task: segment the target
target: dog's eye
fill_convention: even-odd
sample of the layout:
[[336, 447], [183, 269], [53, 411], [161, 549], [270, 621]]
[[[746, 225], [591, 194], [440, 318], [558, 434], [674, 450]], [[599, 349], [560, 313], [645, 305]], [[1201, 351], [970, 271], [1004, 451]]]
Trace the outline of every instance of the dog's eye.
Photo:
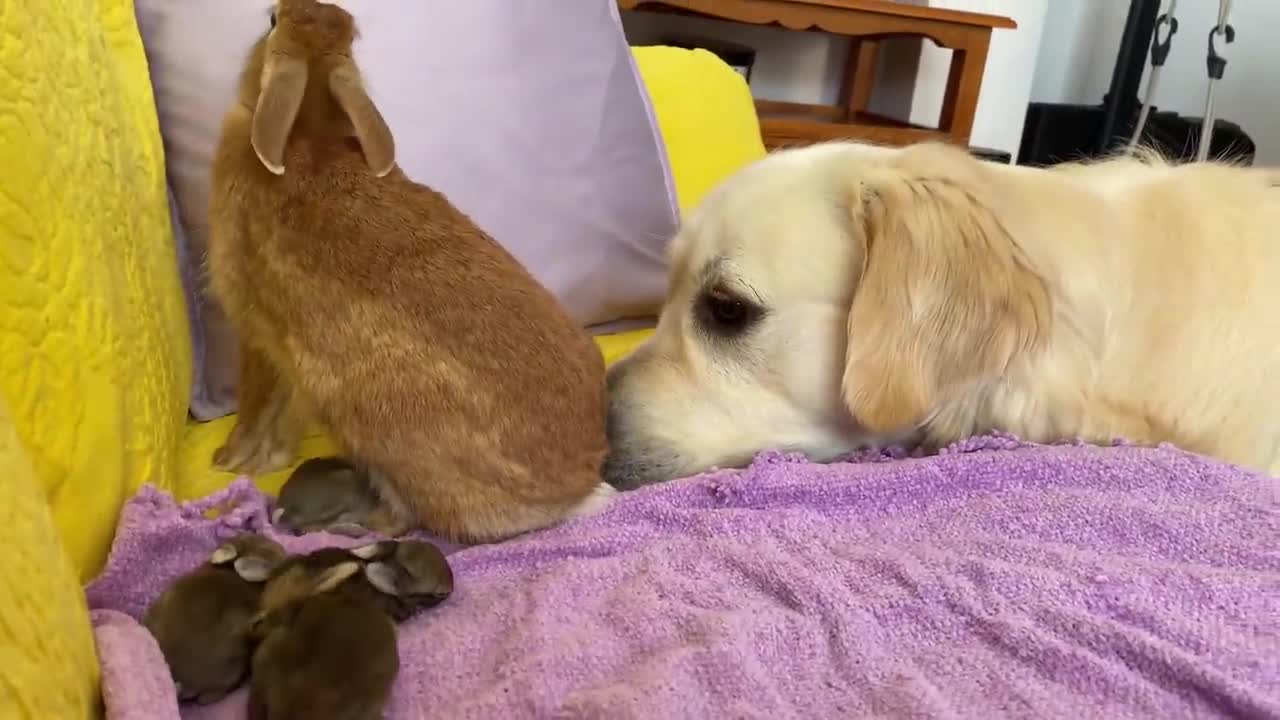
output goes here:
[[270, 12], [269, 17], [270, 26], [273, 30], [275, 28], [277, 23], [276, 12], [273, 8]]
[[754, 322], [761, 314], [760, 308], [754, 304], [741, 298], [720, 290], [710, 290], [700, 297], [697, 304], [697, 317], [702, 326], [719, 334], [730, 335], [742, 332]]

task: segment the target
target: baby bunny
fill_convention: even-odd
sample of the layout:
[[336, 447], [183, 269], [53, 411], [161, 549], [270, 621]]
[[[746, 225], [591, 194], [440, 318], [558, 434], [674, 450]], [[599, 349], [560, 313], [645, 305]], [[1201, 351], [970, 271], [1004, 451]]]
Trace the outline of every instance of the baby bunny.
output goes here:
[[252, 648], [250, 625], [257, 612], [262, 585], [271, 570], [287, 555], [277, 543], [261, 536], [245, 533], [218, 547], [207, 564], [181, 577], [162, 593], [144, 614], [143, 623], [156, 639], [169, 666], [181, 699], [205, 704], [217, 701], [240, 685], [248, 673]]
[[242, 75], [238, 100], [225, 118], [213, 171], [209, 268], [212, 287], [243, 341], [239, 415], [236, 427], [214, 461], [227, 469], [254, 473], [289, 463], [304, 413], [322, 421], [347, 455], [371, 469], [374, 485], [393, 518], [377, 531], [394, 536], [416, 526], [456, 542], [492, 542], [602, 508], [614, 492], [599, 475], [605, 451], [605, 379], [602, 358], [589, 337], [518, 261], [438, 192], [410, 180], [396, 167], [393, 135], [364, 88], [351, 52], [356, 30], [352, 16], [335, 5], [309, 0], [278, 0], [271, 28], [253, 48]]
[[381, 718], [399, 668], [395, 626], [391, 615], [383, 609], [383, 603], [392, 601], [370, 585], [362, 573], [363, 562], [346, 550], [331, 548], [288, 559], [277, 568], [261, 597], [261, 611], [253, 626], [254, 636], [262, 641], [253, 656], [248, 716], [253, 720], [322, 720], [326, 719], [375, 720]]
[[339, 457], [311, 458], [298, 466], [280, 490], [272, 516], [272, 523], [288, 533], [304, 533], [324, 530], [342, 535], [359, 536], [371, 529], [380, 529], [387, 521], [381, 519], [386, 509], [372, 485], [368, 474], [354, 463]]
[[439, 604], [451, 595], [453, 588], [453, 574], [444, 554], [431, 543], [413, 540], [384, 541], [352, 549], [350, 553], [368, 562], [363, 571], [370, 585], [384, 594], [383, 608], [398, 621], [406, 620], [419, 611]]

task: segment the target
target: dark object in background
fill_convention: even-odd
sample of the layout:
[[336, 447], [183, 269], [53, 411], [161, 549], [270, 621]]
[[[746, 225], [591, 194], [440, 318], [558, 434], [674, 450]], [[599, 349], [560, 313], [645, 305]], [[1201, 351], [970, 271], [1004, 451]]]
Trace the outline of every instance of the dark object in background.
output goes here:
[[[1090, 106], [1030, 103], [1017, 164], [1039, 166], [1098, 157], [1095, 144], [1103, 129], [1103, 115], [1101, 106]], [[1143, 144], [1156, 148], [1172, 159], [1189, 161], [1195, 158], [1202, 118], [1181, 116], [1171, 111], [1160, 112], [1153, 109], [1142, 137]], [[1251, 166], [1257, 150], [1254, 142], [1239, 125], [1225, 120], [1216, 120], [1209, 157], [1229, 159]], [[1111, 150], [1120, 148], [1124, 143], [1118, 141]]]
[[755, 61], [756, 51], [747, 46], [725, 41], [693, 36], [673, 36], [662, 40], [663, 45], [685, 49], [701, 49], [706, 50], [716, 55], [750, 82], [752, 70]]
[[[1182, 160], [1195, 159], [1203, 118], [1181, 116], [1172, 111], [1158, 112], [1153, 110], [1142, 136], [1142, 144], [1159, 149], [1165, 156]], [[1224, 120], [1215, 120], [1209, 154], [1210, 159], [1226, 159], [1246, 165], [1252, 165], [1256, 154], [1256, 145], [1249, 136], [1238, 124]]]
[[[1081, 105], [1057, 103], [1029, 103], [1017, 164], [1041, 166], [1108, 155], [1123, 147], [1134, 127], [1141, 107], [1138, 91], [1161, 6], [1161, 0], [1132, 0], [1109, 89], [1101, 105]], [[1181, 116], [1171, 111], [1153, 112], [1143, 132], [1142, 143], [1158, 148], [1169, 158], [1180, 161], [1195, 160], [1202, 118]], [[1239, 125], [1223, 120], [1216, 120], [1209, 156], [1251, 165], [1256, 152], [1255, 144]]]
[[1095, 155], [1096, 143], [1102, 132], [1104, 113], [1103, 106], [1093, 106], [1034, 102], [1029, 104], [1018, 155], [1018, 165], [1045, 166], [1068, 161], [1082, 160]]
[[1010, 164], [1012, 160], [1010, 153], [996, 149], [984, 148], [971, 146], [968, 149], [971, 154], [981, 159], [1002, 164]]

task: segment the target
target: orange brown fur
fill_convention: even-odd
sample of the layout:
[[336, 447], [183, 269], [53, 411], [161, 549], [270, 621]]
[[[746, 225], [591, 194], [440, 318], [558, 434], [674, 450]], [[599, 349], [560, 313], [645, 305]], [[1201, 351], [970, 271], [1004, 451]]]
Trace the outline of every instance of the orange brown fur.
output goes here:
[[[360, 87], [351, 56], [353, 21], [344, 10], [311, 0], [280, 0], [277, 27], [254, 48], [244, 71], [239, 102], [228, 112], [214, 166], [209, 267], [214, 291], [240, 332], [245, 359], [238, 427], [215, 460], [242, 469], [261, 469], [290, 459], [300, 412], [314, 414], [351, 455], [372, 466], [390, 508], [401, 510], [397, 531], [416, 524], [455, 541], [490, 541], [553, 524], [576, 512], [598, 488], [605, 447], [604, 363], [589, 337], [511, 255], [438, 192], [412, 181], [393, 165], [383, 178], [376, 159], [391, 152], [391, 137], [367, 134], [382, 121], [375, 108], [361, 120], [336, 99], [336, 72], [346, 72], [347, 90]], [[305, 90], [278, 156], [285, 171], [269, 171], [271, 130], [254, 123], [274, 69], [288, 63], [290, 72], [305, 71]]]

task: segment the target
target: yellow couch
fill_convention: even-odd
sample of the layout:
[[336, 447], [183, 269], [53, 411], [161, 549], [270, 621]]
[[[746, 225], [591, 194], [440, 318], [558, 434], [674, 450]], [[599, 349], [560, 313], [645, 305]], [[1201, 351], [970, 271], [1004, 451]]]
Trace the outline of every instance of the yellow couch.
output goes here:
[[[89, 718], [101, 713], [96, 658], [81, 584], [101, 570], [121, 504], [145, 482], [187, 499], [225, 486], [231, 476], [209, 470], [209, 456], [229, 430], [232, 419], [200, 425], [188, 421], [190, 347], [166, 204], [163, 152], [145, 58], [130, 0], [45, 0], [17, 4], [0, 15], [0, 235], [0, 669], [0, 718]], [[663, 130], [682, 208], [688, 209], [723, 176], [764, 153], [748, 91], [739, 77], [708, 53], [662, 48], [637, 48], [635, 53]], [[602, 351], [610, 361], [637, 343], [643, 331], [599, 338]], [[313, 436], [302, 447], [311, 456], [326, 450], [326, 439]], [[265, 490], [277, 489], [284, 473], [258, 479]]]

